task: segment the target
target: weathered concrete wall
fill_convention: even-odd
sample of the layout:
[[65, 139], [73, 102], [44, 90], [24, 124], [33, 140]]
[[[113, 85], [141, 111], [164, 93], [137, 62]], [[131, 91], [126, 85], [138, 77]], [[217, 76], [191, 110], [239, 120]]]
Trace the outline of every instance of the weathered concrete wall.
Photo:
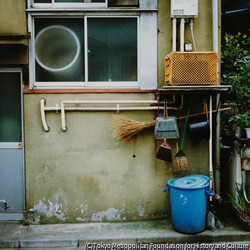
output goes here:
[[0, 65], [8, 66], [9, 65], [28, 65], [28, 46], [27, 27], [26, 4], [26, 0], [2, 0], [0, 6], [0, 56]]
[[[50, 128], [50, 132], [44, 132], [40, 117], [39, 102], [41, 98], [46, 98], [46, 106], [54, 106], [64, 100], [112, 100], [123, 99], [132, 100], [141, 99], [148, 100], [156, 98], [153, 93], [95, 93], [83, 93], [81, 94], [24, 94], [25, 145], [26, 173], [26, 191], [27, 211], [33, 210], [35, 215], [30, 215], [30, 221], [43, 222], [80, 222], [103, 221], [126, 221], [170, 218], [169, 193], [163, 193], [164, 185], [168, 180], [178, 177], [194, 174], [203, 174], [208, 176], [208, 142], [204, 140], [195, 140], [186, 135], [183, 149], [190, 165], [189, 170], [176, 173], [170, 172], [171, 163], [156, 159], [156, 154], [163, 140], [154, 140], [154, 133], [153, 128], [144, 130], [124, 144], [111, 137], [109, 129], [109, 123], [114, 112], [66, 112], [66, 124], [68, 129], [65, 133], [61, 131], [60, 113], [46, 112], [46, 119]], [[164, 85], [164, 60], [166, 55], [171, 52], [172, 25], [169, 10], [169, 1], [159, 0], [158, 5], [158, 67], [159, 88]], [[199, 17], [194, 20], [194, 32], [197, 50], [212, 50], [212, 4], [210, 0], [201, 0], [199, 4]], [[154, 119], [155, 111], [131, 111], [118, 114], [138, 121], [149, 121]], [[203, 110], [203, 102], [205, 97], [195, 95], [190, 114]], [[190, 99], [185, 97], [183, 110], [176, 112], [170, 110], [168, 115], [182, 116], [186, 114]], [[178, 121], [180, 136], [178, 141], [180, 147], [185, 119]], [[167, 140], [172, 148], [172, 156], [174, 159], [177, 140]], [[189, 25], [186, 23], [185, 42], [191, 40]]]
[[[67, 131], [62, 133], [60, 114], [52, 113], [47, 113], [46, 118], [51, 132], [44, 132], [40, 118], [39, 101], [42, 97], [46, 99], [46, 106], [54, 106], [64, 100], [95, 100], [102, 99], [106, 100], [115, 99], [154, 99], [154, 94], [139, 95], [113, 94], [45, 95], [25, 95], [25, 121], [26, 141], [25, 145], [26, 151], [26, 165], [27, 205], [28, 209], [33, 208], [60, 220], [81, 221], [128, 220], [164, 217], [166, 202], [166, 195], [162, 192], [166, 177], [170, 172], [163, 162], [156, 163], [155, 154], [156, 150], [153, 135], [153, 128], [143, 131], [137, 136], [123, 144], [116, 140], [111, 138], [109, 127], [113, 112], [66, 112]], [[142, 121], [155, 119], [153, 112], [127, 112], [121, 114], [129, 118]]]
[[26, 0], [1, 0], [0, 11], [1, 18], [0, 19], [0, 35], [8, 35], [6, 36], [15, 35], [26, 35], [27, 33], [26, 11]]
[[[73, 222], [90, 221], [124, 221], [154, 219], [169, 217], [169, 194], [163, 193], [164, 185], [169, 180], [176, 176], [170, 170], [171, 163], [156, 159], [156, 153], [163, 140], [154, 140], [154, 127], [144, 130], [124, 144], [115, 139], [111, 138], [109, 124], [115, 112], [66, 112], [66, 118], [67, 131], [62, 133], [60, 113], [46, 112], [46, 118], [50, 131], [44, 132], [40, 118], [39, 101], [42, 97], [46, 99], [46, 106], [52, 107], [64, 100], [109, 100], [126, 99], [130, 100], [139, 99], [149, 100], [154, 98], [154, 94], [25, 94], [24, 99], [25, 129], [26, 187], [27, 210], [32, 209], [41, 213], [48, 217], [50, 222], [67, 221]], [[187, 154], [191, 170], [181, 172], [178, 176], [198, 173], [207, 175], [207, 141], [191, 142], [187, 136], [184, 151]], [[154, 119], [154, 112], [150, 111], [143, 112], [131, 111], [118, 114], [139, 121], [149, 121]], [[173, 158], [175, 154], [175, 140], [169, 140], [172, 150]], [[183, 120], [179, 124], [181, 135], [183, 130]]]
[[[158, 86], [160, 87], [165, 85], [164, 80], [164, 72], [165, 68], [164, 63], [165, 56], [172, 52], [172, 21], [170, 17], [170, 1], [158, 0], [158, 52], [159, 74], [159, 82]], [[194, 19], [194, 23], [193, 28], [197, 51], [209, 51], [213, 50], [212, 31], [212, 1], [208, 0], [198, 1], [198, 17]], [[192, 40], [189, 22], [185, 22], [185, 29], [184, 42], [188, 43]], [[179, 35], [179, 28], [177, 24], [178, 30], [178, 37]]]

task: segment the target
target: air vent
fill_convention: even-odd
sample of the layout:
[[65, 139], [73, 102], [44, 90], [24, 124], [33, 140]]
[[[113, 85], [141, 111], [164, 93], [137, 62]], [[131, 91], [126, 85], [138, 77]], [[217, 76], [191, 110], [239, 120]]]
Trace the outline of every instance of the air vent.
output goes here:
[[178, 13], [178, 9], [174, 9], [173, 12], [174, 15], [178, 15], [179, 11]]
[[178, 14], [183, 15], [184, 15], [184, 9], [180, 9]]

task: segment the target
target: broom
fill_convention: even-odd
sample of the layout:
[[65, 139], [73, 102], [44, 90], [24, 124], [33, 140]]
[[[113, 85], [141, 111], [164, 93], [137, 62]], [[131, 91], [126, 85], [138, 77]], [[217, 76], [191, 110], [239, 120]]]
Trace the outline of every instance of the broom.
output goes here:
[[171, 168], [172, 171], [174, 172], [182, 170], [187, 170], [189, 167], [188, 162], [183, 151], [182, 152], [183, 147], [185, 134], [186, 130], [187, 124], [190, 108], [189, 106], [187, 113], [184, 129], [182, 141], [180, 150], [178, 152], [178, 144], [177, 147], [177, 152], [173, 161]]
[[158, 159], [164, 160], [170, 162], [172, 162], [172, 157], [171, 148], [167, 142], [166, 143], [166, 139], [164, 139], [163, 144], [162, 142], [161, 146], [158, 151], [156, 157]]
[[[159, 149], [157, 153], [156, 158], [170, 162], [172, 162], [172, 157], [171, 148], [167, 142], [166, 143], [166, 138], [164, 138], [164, 140]], [[168, 119], [167, 107], [166, 100], [164, 102], [164, 119]]]
[[[113, 115], [113, 118], [110, 124], [111, 129], [112, 133], [112, 138], [116, 138], [124, 143], [133, 136], [138, 133], [143, 129], [155, 126], [155, 120], [149, 121], [144, 121], [142, 122], [128, 119], [123, 117], [124, 116]], [[227, 108], [217, 110], [219, 111], [223, 111], [231, 109], [231, 107]], [[188, 117], [195, 116], [205, 113], [199, 113], [191, 115]], [[185, 116], [184, 117], [180, 117], [177, 119], [183, 119], [187, 117]], [[216, 112], [216, 110], [215, 110], [211, 112]]]
[[115, 115], [113, 115], [113, 118], [110, 124], [110, 125], [112, 132], [112, 138], [116, 138], [124, 143], [128, 140], [133, 136], [138, 133], [142, 130], [153, 126], [155, 125], [155, 120], [151, 121], [142, 121], [144, 122], [132, 120], [121, 116]]

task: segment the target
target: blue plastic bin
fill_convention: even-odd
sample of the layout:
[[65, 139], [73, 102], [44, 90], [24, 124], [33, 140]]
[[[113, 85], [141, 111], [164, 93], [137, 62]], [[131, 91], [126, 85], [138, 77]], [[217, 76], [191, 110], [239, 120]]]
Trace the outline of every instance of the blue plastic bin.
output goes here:
[[180, 178], [176, 178], [168, 181], [167, 186], [165, 186], [164, 192], [168, 190], [170, 193], [170, 201], [172, 221], [172, 225], [174, 229], [179, 232], [186, 233], [197, 233], [205, 230], [206, 221], [207, 199], [207, 195], [213, 196], [214, 194], [212, 190], [208, 188], [209, 184], [209, 178], [205, 176], [201, 175], [192, 175]]

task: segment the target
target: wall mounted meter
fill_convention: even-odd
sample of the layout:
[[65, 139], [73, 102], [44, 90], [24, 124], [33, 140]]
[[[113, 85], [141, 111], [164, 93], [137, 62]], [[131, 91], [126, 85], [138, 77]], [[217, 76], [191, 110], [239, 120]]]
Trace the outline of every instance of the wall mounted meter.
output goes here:
[[174, 18], [194, 18], [198, 16], [198, 0], [171, 0], [171, 17]]

